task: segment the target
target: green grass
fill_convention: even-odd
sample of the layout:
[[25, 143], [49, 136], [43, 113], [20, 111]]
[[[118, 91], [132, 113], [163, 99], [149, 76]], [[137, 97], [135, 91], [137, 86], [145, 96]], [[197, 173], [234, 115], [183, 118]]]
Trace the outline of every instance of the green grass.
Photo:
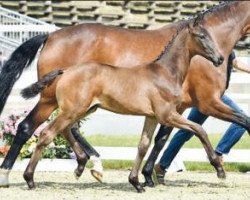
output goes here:
[[[140, 135], [112, 135], [100, 135], [88, 135], [84, 137], [93, 145], [98, 146], [121, 147], [137, 147], [140, 137]], [[133, 161], [109, 160], [103, 160], [104, 169], [131, 169], [132, 165], [133, 165]], [[194, 171], [206, 171], [215, 172], [214, 168], [207, 162], [185, 162], [185, 166], [187, 170]], [[250, 171], [250, 163], [225, 163], [224, 167], [226, 171], [243, 172]], [[244, 134], [240, 141], [232, 148], [236, 149], [250, 149], [250, 139], [248, 134]], [[184, 145], [184, 148], [203, 148], [199, 140], [195, 137], [194, 137]], [[209, 138], [211, 142], [214, 147], [217, 145], [223, 134], [209, 134]], [[87, 167], [92, 167], [92, 165], [88, 163]], [[167, 141], [170, 141], [171, 137], [170, 139]]]
[[89, 143], [95, 146], [100, 146], [117, 147], [136, 147], [138, 144], [140, 137], [139, 135], [102, 135], [96, 134], [98, 135], [93, 135], [85, 136]]
[[[213, 166], [212, 166], [207, 162], [184, 162], [185, 166], [188, 171], [204, 171], [215, 172], [215, 170]], [[225, 163], [224, 166], [225, 171], [228, 172], [245, 172], [250, 171], [250, 164], [248, 163]]]
[[[104, 169], [120, 169], [129, 170], [132, 168], [134, 161], [126, 160], [103, 160], [103, 165]], [[207, 162], [184, 162], [185, 166], [187, 171], [200, 171], [215, 172], [215, 170], [213, 166], [212, 166]], [[245, 172], [250, 171], [250, 164], [248, 163], [225, 163], [224, 166], [224, 168], [226, 172]], [[93, 167], [92, 163], [88, 162], [87, 166], [88, 168], [92, 168]], [[143, 164], [142, 167], [144, 164], [143, 162]]]
[[[97, 146], [101, 146], [120, 147], [136, 147], [138, 144], [140, 137], [140, 135], [112, 135], [102, 135], [96, 134], [98, 135], [87, 135], [85, 136], [86, 138], [92, 145]], [[232, 148], [237, 149], [250, 149], [250, 139], [248, 134], [244, 134], [240, 141]], [[203, 148], [201, 143], [198, 138], [194, 137], [192, 137], [192, 139], [185, 144], [183, 148]], [[213, 146], [215, 147], [218, 143], [222, 136], [222, 134], [211, 134], [210, 133], [209, 138]], [[170, 141], [171, 137], [170, 139], [167, 141]]]

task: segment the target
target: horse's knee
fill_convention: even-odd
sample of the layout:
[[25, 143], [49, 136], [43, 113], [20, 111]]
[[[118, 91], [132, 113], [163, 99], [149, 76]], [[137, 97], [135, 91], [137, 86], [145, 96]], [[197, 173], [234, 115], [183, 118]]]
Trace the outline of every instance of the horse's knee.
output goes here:
[[26, 143], [29, 138], [31, 137], [33, 132], [32, 131], [32, 124], [30, 122], [26, 121], [22, 121], [18, 126], [17, 131], [17, 135], [16, 133], [15, 139], [16, 143], [18, 143], [22, 144]]
[[42, 148], [48, 145], [52, 142], [54, 137], [53, 136], [51, 131], [45, 130], [47, 131], [42, 131], [39, 139], [37, 145], [38, 148]]

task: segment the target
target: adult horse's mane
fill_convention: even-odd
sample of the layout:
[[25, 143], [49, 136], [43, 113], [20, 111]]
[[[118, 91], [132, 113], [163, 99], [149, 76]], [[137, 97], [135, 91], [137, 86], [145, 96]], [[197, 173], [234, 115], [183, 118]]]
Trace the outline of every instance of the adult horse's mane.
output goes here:
[[222, 9], [226, 8], [227, 7], [232, 5], [233, 4], [237, 3], [237, 1], [224, 1], [212, 6], [211, 5], [208, 9], [198, 13], [198, 14], [190, 18], [182, 20], [179, 22], [181, 23], [180, 27], [178, 27], [176, 34], [174, 34], [171, 40], [166, 44], [164, 48], [161, 52], [153, 62], [156, 62], [161, 59], [162, 56], [169, 51], [173, 44], [175, 39], [180, 32], [181, 31], [185, 28], [186, 28], [188, 24], [192, 21], [194, 21], [194, 24], [196, 24], [201, 21], [202, 21], [204, 17], [210, 14], [222, 11]]
[[[222, 17], [226, 19], [227, 19], [227, 16], [225, 15], [221, 15], [221, 11], [222, 13], [226, 7], [227, 8], [240, 2], [241, 1], [222, 1], [224, 2], [220, 2], [219, 4], [208, 7], [208, 9], [201, 12], [197, 14], [197, 16], [202, 15], [202, 19], [203, 18], [207, 16], [209, 16], [209, 14], [213, 14], [220, 13], [220, 18]], [[226, 13], [231, 13], [227, 11]]]

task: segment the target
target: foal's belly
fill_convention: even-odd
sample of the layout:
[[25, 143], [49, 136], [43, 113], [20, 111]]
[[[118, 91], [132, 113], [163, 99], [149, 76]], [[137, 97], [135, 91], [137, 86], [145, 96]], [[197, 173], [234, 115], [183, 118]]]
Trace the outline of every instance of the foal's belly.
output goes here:
[[98, 100], [100, 102], [99, 107], [100, 107], [106, 110], [112, 111], [112, 112], [120, 114], [135, 115], [154, 116], [154, 111], [150, 102], [150, 99], [143, 97], [136, 97], [132, 96], [128, 97], [124, 97], [116, 98], [103, 95], [104, 96], [99, 97]]

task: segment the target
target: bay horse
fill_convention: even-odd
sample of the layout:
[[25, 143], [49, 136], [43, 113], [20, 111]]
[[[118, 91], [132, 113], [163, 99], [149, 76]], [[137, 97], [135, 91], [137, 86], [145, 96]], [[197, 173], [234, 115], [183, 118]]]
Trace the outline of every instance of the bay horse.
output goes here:
[[[69, 128], [80, 119], [100, 108], [121, 114], [142, 115], [146, 116], [146, 121], [155, 124], [159, 123], [165, 125], [176, 127], [191, 131], [200, 139], [206, 151], [211, 164], [215, 167], [220, 177], [225, 177], [225, 173], [221, 164], [211, 145], [205, 132], [201, 126], [182, 117], [177, 111], [177, 106], [181, 103], [182, 87], [192, 57], [196, 55], [200, 55], [213, 62], [216, 67], [222, 64], [224, 60], [206, 29], [199, 25], [196, 18], [193, 23], [185, 25], [178, 30], [176, 36], [171, 40], [162, 53], [155, 61], [148, 64], [140, 65], [135, 68], [122, 68], [109, 65], [90, 62], [72, 67], [70, 69], [53, 71], [36, 83], [22, 91], [22, 95], [26, 98], [33, 97], [40, 92], [58, 76], [62, 75], [57, 82], [55, 92], [56, 100], [54, 107], [59, 107], [59, 114], [54, 121], [45, 128], [39, 136], [39, 140], [28, 165], [24, 173], [24, 177], [29, 187], [34, 189], [34, 171], [44, 148], [51, 143], [56, 135], [61, 132], [65, 135], [70, 135]], [[153, 134], [146, 131], [142, 133], [138, 147], [138, 151], [133, 168], [129, 176], [129, 181], [139, 193], [145, 191], [138, 179], [138, 172], [143, 159], [148, 149]]]
[[[41, 79], [44, 75], [60, 66], [65, 69], [75, 65], [90, 61], [123, 67], [134, 67], [144, 63], [149, 63], [158, 55], [180, 26], [191, 21], [189, 20], [182, 20], [155, 30], [131, 30], [115, 27], [106, 26], [99, 24], [81, 24], [74, 26], [61, 29], [48, 35], [40, 35], [30, 39], [17, 48], [3, 67], [0, 76], [1, 83], [0, 88], [0, 112], [2, 112], [3, 108], [15, 82], [22, 73], [25, 68], [27, 68], [34, 58], [40, 47], [43, 45], [38, 62], [38, 79]], [[182, 106], [180, 112], [188, 107], [195, 106], [204, 114], [228, 121], [237, 123], [249, 130], [249, 123], [250, 119], [245, 115], [235, 111], [223, 103], [220, 98], [225, 89], [226, 81], [227, 58], [219, 68], [211, 68], [211, 63], [199, 56], [195, 56], [192, 60], [185, 80], [183, 84]], [[237, 41], [250, 32], [250, 2], [246, 1], [229, 1], [221, 4], [204, 12], [204, 17], [203, 24], [218, 44], [221, 52], [224, 58], [228, 57]], [[9, 182], [9, 174], [24, 143], [29, 139], [36, 128], [47, 119], [49, 114], [53, 109], [56, 80], [41, 93], [40, 100], [27, 117], [19, 124], [17, 133], [12, 145], [0, 168], [0, 186], [8, 186]], [[143, 170], [146, 180], [150, 180], [153, 167], [154, 159], [165, 142], [171, 129], [167, 127], [161, 126], [159, 133], [155, 139], [156, 145], [156, 153], [151, 154], [150, 161]], [[89, 148], [85, 148], [85, 152], [89, 155], [93, 153], [93, 149]], [[76, 135], [78, 129], [74, 127], [72, 134]], [[87, 158], [80, 160], [83, 165], [87, 162]], [[78, 175], [80, 175], [84, 166], [81, 166]], [[154, 131], [154, 126], [146, 131]], [[201, 77], [200, 71], [204, 72]], [[144, 125], [149, 127], [148, 122]]]

